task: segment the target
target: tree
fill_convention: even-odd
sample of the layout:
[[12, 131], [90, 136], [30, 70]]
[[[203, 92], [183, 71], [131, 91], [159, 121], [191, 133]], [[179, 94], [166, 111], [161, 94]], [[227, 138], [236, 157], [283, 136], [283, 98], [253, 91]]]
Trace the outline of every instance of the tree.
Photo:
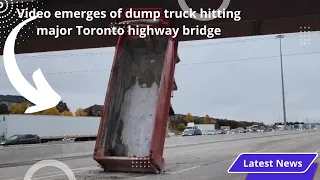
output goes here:
[[9, 114], [9, 109], [7, 105], [5, 104], [0, 104], [0, 114]]
[[85, 109], [80, 108], [76, 110], [75, 115], [78, 116], [87, 116], [87, 113], [83, 110]]
[[53, 108], [52, 108], [45, 110], [40, 113], [42, 115], [61, 115], [61, 114], [57, 108], [55, 107]]
[[178, 125], [178, 129], [181, 131], [184, 131], [186, 127], [185, 124], [181, 123]]
[[244, 128], [250, 125], [249, 124], [249, 123], [245, 121], [240, 121], [239, 123], [238, 121], [238, 126]]
[[204, 125], [205, 124], [209, 124], [210, 123], [210, 119], [209, 115], [206, 115], [203, 120]]
[[65, 102], [61, 101], [60, 101], [56, 107], [59, 112], [62, 113], [66, 111], [70, 111], [70, 110]]
[[90, 107], [87, 113], [87, 116], [95, 116], [95, 113], [94, 115], [92, 107]]
[[29, 104], [27, 103], [24, 103], [20, 104], [16, 104], [12, 105], [9, 109], [9, 114], [24, 114], [26, 110], [29, 106]]
[[294, 123], [292, 122], [287, 122], [287, 125], [294, 125]]
[[70, 111], [65, 111], [60, 114], [63, 116], [73, 116], [73, 113]]
[[189, 122], [194, 122], [194, 118], [189, 112], [186, 116], [186, 120], [189, 124]]

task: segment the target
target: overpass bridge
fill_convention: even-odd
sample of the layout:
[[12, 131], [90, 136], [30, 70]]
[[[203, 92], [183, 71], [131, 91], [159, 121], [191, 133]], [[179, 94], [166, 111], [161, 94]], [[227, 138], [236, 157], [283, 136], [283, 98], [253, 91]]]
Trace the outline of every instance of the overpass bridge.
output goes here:
[[[237, 11], [241, 11], [241, 21], [236, 22], [231, 19], [216, 19], [209, 21], [198, 21], [194, 19], [171, 19], [172, 23], [179, 28], [185, 25], [188, 27], [207, 25], [209, 27], [220, 27], [222, 30], [222, 35], [213, 38], [223, 38], [274, 34], [300, 32], [301, 27], [310, 27], [310, 31], [320, 31], [320, 0], [262, 0], [258, 1], [254, 0], [232, 0], [227, 10]], [[159, 1], [141, 0], [111, 0], [107, 1], [103, 0], [65, 0], [61, 1], [47, 0], [43, 0], [33, 1], [25, 0], [25, 7], [37, 6], [41, 9], [53, 12], [57, 10], [61, 10], [86, 11], [90, 10], [97, 11], [105, 11], [109, 12], [121, 8], [161, 8], [176, 11], [182, 11], [177, 0], [163, 0]], [[16, 45], [16, 53], [28, 53], [67, 50], [108, 47], [115, 46], [116, 37], [112, 36], [80, 36], [73, 34], [70, 36], [61, 37], [56, 39], [51, 36], [36, 36], [35, 33], [23, 42]], [[109, 27], [110, 23], [118, 21], [109, 17], [103, 19], [99, 19], [89, 22], [83, 19], [54, 19], [56, 18], [42, 19], [40, 22], [36, 23], [38, 27], [54, 27], [58, 25], [61, 27], [74, 27], [77, 25], [82, 25], [86, 27]], [[187, 0], [187, 5], [195, 10], [202, 8], [206, 8], [217, 9], [221, 4], [222, 0]], [[179, 34], [178, 41], [187, 41], [207, 39], [205, 36], [183, 36]], [[12, 27], [4, 27], [4, 33], [6, 36]], [[3, 48], [3, 41], [0, 47]]]

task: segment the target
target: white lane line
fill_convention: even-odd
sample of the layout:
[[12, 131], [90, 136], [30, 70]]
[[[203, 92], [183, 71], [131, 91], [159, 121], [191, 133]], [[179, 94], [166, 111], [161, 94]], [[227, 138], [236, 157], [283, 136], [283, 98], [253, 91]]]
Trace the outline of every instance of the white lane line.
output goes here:
[[200, 165], [192, 167], [185, 169], [184, 169], [174, 172], [168, 173], [172, 175], [183, 172], [195, 169], [202, 167], [203, 166]]
[[269, 150], [267, 149], [263, 149], [256, 151], [257, 152], [264, 152]]
[[145, 176], [141, 176], [134, 178], [137, 179], [141, 179], [149, 176], [151, 175], [143, 175]]
[[319, 155], [320, 149], [315, 152], [318, 153], [318, 157], [314, 160], [316, 161], [318, 158], [319, 160]]

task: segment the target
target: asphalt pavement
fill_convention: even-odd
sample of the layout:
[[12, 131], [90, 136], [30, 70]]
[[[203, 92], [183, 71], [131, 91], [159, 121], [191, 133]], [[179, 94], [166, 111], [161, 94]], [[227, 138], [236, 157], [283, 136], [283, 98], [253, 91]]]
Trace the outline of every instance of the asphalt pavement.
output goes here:
[[[157, 180], [216, 180], [244, 180], [246, 174], [228, 174], [227, 170], [238, 155], [244, 152], [320, 152], [320, 132], [311, 132], [309, 133], [292, 134], [280, 136], [275, 136], [253, 139], [238, 140], [212, 143], [179, 147], [174, 147], [165, 149], [166, 168], [166, 172], [160, 175], [146, 174], [120, 173], [108, 173], [103, 171], [92, 158], [88, 158], [62, 161], [70, 167], [76, 176], [77, 180], [114, 180], [118, 179], [125, 180], [150, 180], [148, 179]], [[23, 180], [24, 176], [31, 165], [26, 166], [22, 166], [6, 168], [0, 168], [0, 180]], [[64, 180], [69, 178], [60, 170], [56, 168], [49, 168], [47, 167], [40, 170], [33, 176], [32, 180], [38, 180], [42, 179], [49, 180]], [[320, 180], [320, 169], [315, 180]], [[318, 158], [316, 161], [320, 162]]]

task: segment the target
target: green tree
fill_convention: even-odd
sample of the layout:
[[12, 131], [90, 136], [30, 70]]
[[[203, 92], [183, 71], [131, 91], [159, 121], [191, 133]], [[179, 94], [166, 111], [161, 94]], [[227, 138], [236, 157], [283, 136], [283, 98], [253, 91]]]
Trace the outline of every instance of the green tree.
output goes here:
[[62, 113], [66, 111], [70, 111], [70, 110], [65, 102], [61, 101], [60, 101], [56, 107], [59, 112]]
[[203, 120], [204, 125], [205, 124], [209, 124], [210, 123], [210, 119], [209, 115], [206, 115]]
[[189, 112], [186, 116], [186, 120], [189, 124], [189, 122], [194, 122], [194, 118]]
[[238, 126], [244, 128], [247, 126], [248, 126], [249, 123], [245, 121], [240, 121], [239, 123], [238, 121]]
[[186, 127], [185, 124], [181, 123], [178, 125], [178, 130], [183, 131], [184, 131]]
[[7, 105], [5, 104], [0, 104], [0, 114], [9, 114], [9, 109]]

